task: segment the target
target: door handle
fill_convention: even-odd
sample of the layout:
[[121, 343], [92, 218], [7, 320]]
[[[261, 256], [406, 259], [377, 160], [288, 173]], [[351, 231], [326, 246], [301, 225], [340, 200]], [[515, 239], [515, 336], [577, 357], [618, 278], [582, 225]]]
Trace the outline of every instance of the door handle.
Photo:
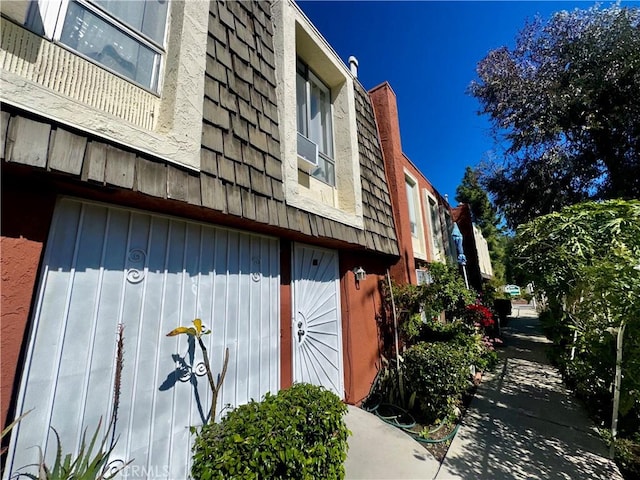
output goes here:
[[302, 329], [303, 324], [300, 320], [297, 325], [298, 327], [298, 331], [297, 331], [299, 342], [301, 342], [303, 335], [304, 337], [305, 332], [306, 331]]

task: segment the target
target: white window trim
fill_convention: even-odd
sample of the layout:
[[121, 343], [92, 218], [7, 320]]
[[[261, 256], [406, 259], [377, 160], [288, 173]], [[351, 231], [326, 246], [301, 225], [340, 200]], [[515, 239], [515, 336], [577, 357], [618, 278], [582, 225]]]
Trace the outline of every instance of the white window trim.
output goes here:
[[306, 71], [305, 86], [305, 106], [306, 120], [305, 131], [301, 132], [298, 128], [298, 133], [306, 138], [311, 142], [314, 142], [309, 138], [310, 122], [311, 88], [312, 85], [322, 90], [329, 100], [327, 118], [323, 119], [328, 125], [328, 133], [325, 131], [321, 132], [323, 136], [329, 135], [328, 146], [329, 153], [321, 151], [319, 144], [317, 150], [318, 157], [333, 167], [333, 174], [331, 179], [327, 182], [322, 177], [315, 175], [313, 169], [309, 174], [321, 182], [328, 184], [331, 188], [336, 186], [335, 170], [335, 153], [333, 121], [333, 105], [331, 99], [331, 90], [325, 84], [302, 59], [298, 59], [296, 63], [302, 63]]
[[423, 190], [425, 197], [426, 208], [428, 213], [426, 214], [429, 230], [430, 243], [431, 245], [432, 261], [438, 261], [436, 262], [446, 263], [446, 250], [441, 252], [436, 242], [436, 235], [431, 216], [431, 206], [429, 202], [431, 199], [435, 204], [439, 218], [439, 206], [436, 197], [430, 193], [428, 189], [424, 188]]
[[[13, 72], [0, 69], [0, 97], [3, 102], [33, 113], [44, 116], [56, 122], [135, 150], [196, 171], [200, 170], [200, 159], [207, 38], [208, 30], [209, 4], [208, 0], [193, 0], [185, 2], [171, 2], [170, 17], [177, 14], [183, 17], [181, 30], [173, 29], [169, 19], [167, 56], [171, 58], [173, 50], [182, 52], [178, 57], [176, 53], [177, 67], [164, 72], [163, 98], [158, 98], [160, 112], [154, 128], [150, 130], [127, 122], [106, 112], [73, 99]], [[174, 101], [165, 98], [170, 89]]]
[[154, 76], [149, 86], [143, 85], [128, 77], [111, 69], [99, 61], [90, 58], [61, 41], [61, 35], [71, 0], [62, 0], [58, 2], [49, 0], [37, 0], [39, 10], [42, 15], [42, 23], [45, 37], [72, 51], [79, 56], [142, 88], [156, 94], [161, 93], [164, 66], [166, 55], [166, 43], [168, 34], [169, 20], [171, 5], [167, 8], [167, 18], [165, 18], [164, 35], [161, 44], [138, 31], [124, 22], [105, 12], [98, 6], [94, 5], [90, 0], [75, 0], [79, 5], [108, 24], [124, 33], [148, 48], [155, 51], [158, 55], [159, 65], [154, 66]]
[[[410, 227], [412, 237], [419, 238], [419, 221], [418, 217], [419, 211], [419, 206], [417, 203], [416, 193], [418, 189], [417, 184], [412, 177], [405, 173], [405, 186], [407, 198]], [[413, 214], [413, 223], [412, 220], [412, 212]], [[413, 228], [411, 228], [411, 224], [413, 224]]]
[[[277, 0], [272, 3], [272, 20], [278, 27], [274, 32], [274, 46], [276, 61], [277, 89], [281, 154], [282, 159], [285, 200], [288, 205], [361, 229], [364, 225], [355, 101], [354, 79], [350, 71], [296, 4], [291, 0]], [[302, 192], [298, 179], [296, 77], [298, 55], [314, 70], [322, 76], [322, 81], [331, 88], [333, 108], [333, 119], [336, 187], [335, 191], [338, 207], [327, 204]], [[304, 51], [298, 50], [298, 39], [306, 48], [313, 51], [313, 65]]]
[[[414, 258], [426, 261], [427, 259], [427, 250], [424, 232], [423, 217], [423, 212], [419, 192], [419, 184], [418, 179], [414, 176], [404, 167], [405, 191], [408, 184], [413, 184], [413, 201], [412, 203], [414, 207], [416, 220], [416, 231], [414, 235], [412, 231], [411, 234]], [[406, 190], [407, 202], [409, 202], [409, 194]]]

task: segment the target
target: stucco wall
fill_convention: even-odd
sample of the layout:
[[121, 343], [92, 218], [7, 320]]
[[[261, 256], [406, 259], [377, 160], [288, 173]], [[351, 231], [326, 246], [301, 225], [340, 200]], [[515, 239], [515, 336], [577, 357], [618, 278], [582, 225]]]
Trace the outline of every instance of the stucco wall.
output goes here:
[[23, 345], [29, 319], [30, 309], [37, 280], [39, 264], [51, 220], [55, 197], [51, 194], [34, 191], [28, 192], [16, 190], [3, 181], [2, 190], [2, 235], [0, 240], [1, 292], [1, 335], [0, 339], [2, 372], [1, 383], [1, 409], [3, 425], [5, 426], [16, 376], [18, 362]]
[[[431, 262], [439, 260], [435, 257], [429, 213], [429, 207], [425, 198], [425, 190], [436, 199], [438, 206], [443, 205], [446, 210], [450, 212], [450, 206], [443, 196], [438, 192], [424, 175], [402, 151], [398, 109], [396, 97], [390, 85], [386, 82], [368, 91], [374, 110], [383, 152], [385, 167], [391, 198], [401, 259], [391, 269], [392, 278], [399, 283], [416, 283], [416, 258]], [[405, 176], [407, 175], [416, 182], [420, 205], [419, 211], [420, 215], [419, 220], [422, 224], [418, 234], [424, 237], [416, 240], [411, 233]], [[415, 250], [414, 245], [420, 241], [420, 251]], [[442, 225], [443, 232], [447, 229]], [[443, 242], [449, 242], [446, 237]]]
[[[387, 265], [380, 258], [374, 259], [365, 255], [341, 255], [340, 262], [341, 279], [343, 352], [345, 376], [345, 401], [350, 404], [359, 404], [368, 395], [380, 364], [381, 344], [381, 336], [378, 323], [378, 318], [381, 312], [382, 300], [379, 287], [379, 281], [384, 280]], [[356, 284], [355, 277], [352, 270], [357, 267], [362, 267], [367, 273], [366, 279]]]
[[395, 94], [387, 82], [369, 91], [374, 111], [385, 164], [385, 168], [391, 199], [394, 220], [400, 253], [400, 259], [391, 269], [391, 275], [394, 280], [400, 283], [416, 282], [413, 248], [411, 238], [407, 198], [402, 161], [403, 156], [402, 151], [397, 104]]

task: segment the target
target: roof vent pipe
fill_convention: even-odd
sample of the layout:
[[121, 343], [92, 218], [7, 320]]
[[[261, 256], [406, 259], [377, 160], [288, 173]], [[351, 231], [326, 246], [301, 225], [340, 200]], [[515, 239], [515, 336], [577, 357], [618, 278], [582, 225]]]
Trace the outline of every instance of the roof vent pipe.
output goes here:
[[356, 57], [354, 56], [350, 56], [348, 60], [350, 66], [350, 70], [353, 76], [356, 78], [358, 77], [358, 61]]

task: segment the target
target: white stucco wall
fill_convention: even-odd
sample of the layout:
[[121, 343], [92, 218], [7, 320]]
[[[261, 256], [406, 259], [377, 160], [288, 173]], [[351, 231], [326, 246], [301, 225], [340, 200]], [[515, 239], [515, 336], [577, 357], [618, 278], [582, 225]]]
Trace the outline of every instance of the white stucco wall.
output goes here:
[[[288, 0], [279, 0], [272, 4], [272, 14], [275, 27], [274, 36], [282, 161], [284, 178], [285, 200], [290, 205], [359, 228], [363, 228], [362, 197], [353, 77], [349, 70], [296, 4]], [[297, 152], [296, 99], [296, 56], [300, 56], [331, 90], [333, 114], [333, 124], [336, 178], [336, 191], [332, 199], [325, 188], [313, 188], [316, 184], [312, 182], [307, 186], [299, 182]]]
[[167, 53], [164, 58], [163, 87], [159, 96], [134, 85], [119, 76], [112, 74], [66, 49], [34, 34], [2, 18], [2, 45], [0, 49], [0, 98], [7, 103], [153, 156], [197, 170], [200, 166], [200, 156], [209, 2], [204, 0], [171, 3]]

